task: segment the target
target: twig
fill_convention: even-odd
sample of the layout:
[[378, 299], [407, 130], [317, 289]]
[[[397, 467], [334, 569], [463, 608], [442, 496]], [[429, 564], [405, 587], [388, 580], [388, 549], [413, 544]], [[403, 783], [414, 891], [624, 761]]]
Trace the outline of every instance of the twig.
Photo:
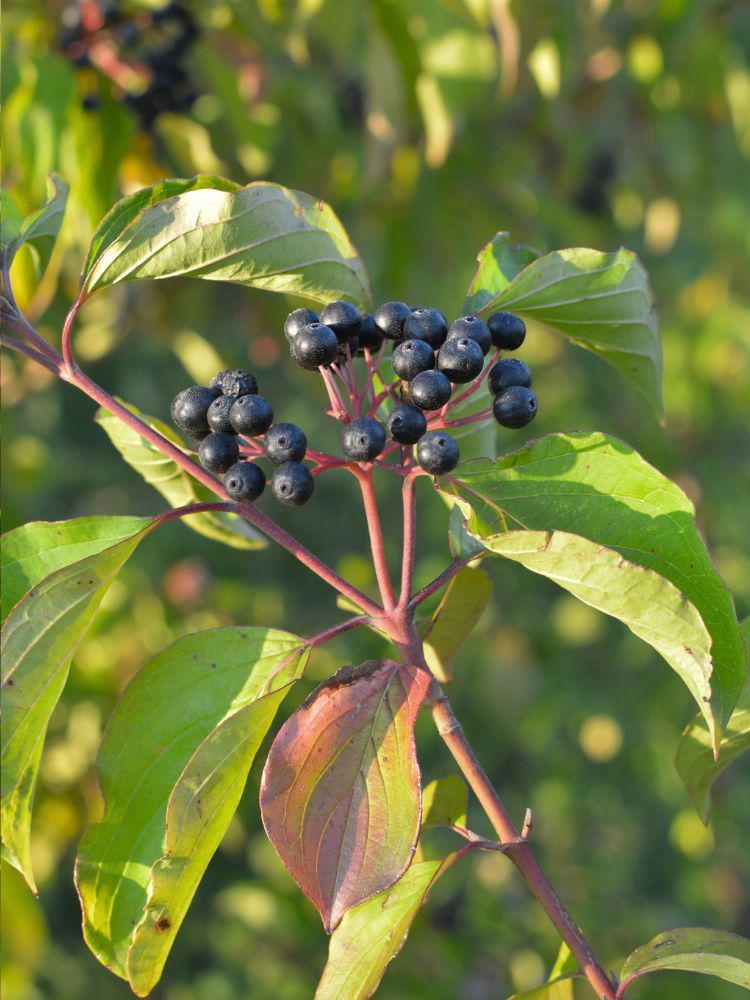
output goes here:
[[358, 465], [352, 465], [351, 469], [360, 486], [369, 534], [374, 566], [382, 601], [386, 612], [391, 611], [396, 606], [396, 599], [388, 571], [381, 523], [372, 478], [372, 469], [363, 469]]

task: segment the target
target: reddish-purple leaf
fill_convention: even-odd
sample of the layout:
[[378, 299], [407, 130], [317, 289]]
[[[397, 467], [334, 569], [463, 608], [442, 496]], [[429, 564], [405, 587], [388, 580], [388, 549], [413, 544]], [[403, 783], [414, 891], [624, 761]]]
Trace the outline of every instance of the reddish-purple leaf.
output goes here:
[[419, 830], [421, 805], [420, 778], [414, 743], [414, 724], [431, 678], [423, 671], [387, 660], [367, 662], [358, 667], [345, 667], [319, 687], [282, 727], [270, 751], [263, 774], [260, 801], [265, 830], [293, 878], [319, 910], [327, 933], [334, 929], [349, 908], [390, 887], [401, 877], [412, 859]]

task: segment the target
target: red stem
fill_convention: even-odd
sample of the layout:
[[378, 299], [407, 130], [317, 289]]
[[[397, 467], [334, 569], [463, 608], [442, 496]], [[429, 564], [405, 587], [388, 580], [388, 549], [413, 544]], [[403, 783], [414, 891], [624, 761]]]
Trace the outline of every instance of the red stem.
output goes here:
[[430, 583], [416, 594], [407, 607], [412, 611], [417, 605], [421, 603], [444, 586], [463, 568], [467, 565], [468, 560], [457, 558], [437, 577]]
[[376, 497], [373, 484], [371, 469], [364, 469], [357, 465], [353, 465], [350, 469], [357, 479], [360, 486], [369, 534], [374, 566], [379, 589], [386, 613], [390, 611], [396, 606], [396, 600], [388, 570], [382, 531]]
[[403, 514], [403, 533], [401, 587], [398, 606], [401, 608], [406, 606], [410, 599], [413, 580], [415, 557], [416, 529], [416, 480], [419, 475], [419, 471], [413, 471], [404, 477], [402, 488]]
[[0, 335], [0, 345], [13, 350], [26, 356], [52, 373], [56, 375], [60, 375], [60, 366], [49, 358], [47, 354], [43, 354], [25, 343], [7, 335]]

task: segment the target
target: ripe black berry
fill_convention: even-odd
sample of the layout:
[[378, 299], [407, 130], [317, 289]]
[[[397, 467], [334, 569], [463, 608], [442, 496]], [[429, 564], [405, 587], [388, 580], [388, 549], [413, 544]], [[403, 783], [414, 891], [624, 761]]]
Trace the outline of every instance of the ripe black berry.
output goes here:
[[437, 362], [438, 369], [444, 373], [453, 383], [466, 383], [477, 377], [482, 371], [484, 360], [482, 349], [477, 341], [469, 337], [456, 337], [445, 342], [438, 353]]
[[304, 458], [307, 448], [307, 439], [303, 431], [295, 424], [284, 422], [272, 425], [265, 435], [264, 445], [265, 453], [276, 465], [291, 462], [299, 462]]
[[258, 395], [246, 395], [232, 401], [230, 416], [231, 425], [237, 433], [247, 436], [253, 436], [264, 434], [273, 423], [273, 411], [271, 405], [265, 398]]
[[276, 468], [273, 473], [271, 483], [274, 496], [282, 503], [292, 506], [299, 506], [307, 502], [313, 494], [315, 484], [314, 479], [308, 467], [297, 461], [287, 461]]
[[314, 370], [321, 366], [330, 365], [336, 358], [339, 347], [339, 341], [331, 328], [319, 322], [315, 322], [301, 328], [293, 339], [291, 351], [294, 361], [301, 367], [308, 370]]
[[445, 317], [439, 310], [432, 308], [419, 308], [412, 311], [404, 323], [403, 330], [403, 338], [424, 340], [435, 349], [439, 348], [446, 340], [447, 332], [447, 325]]
[[230, 422], [230, 412], [235, 402], [234, 397], [221, 395], [214, 399], [207, 411], [207, 418], [208, 424], [212, 431], [233, 434], [236, 432]]
[[317, 312], [308, 308], [300, 308], [291, 312], [286, 319], [284, 326], [284, 332], [287, 340], [292, 341], [303, 327], [313, 323], [318, 322], [320, 318]]
[[339, 341], [348, 341], [357, 335], [360, 328], [362, 317], [358, 308], [350, 303], [341, 300], [337, 300], [328, 304], [321, 313], [321, 322], [327, 325], [332, 329]]
[[204, 469], [215, 474], [223, 474], [238, 460], [239, 450], [237, 441], [235, 436], [220, 432], [212, 432], [201, 441], [198, 449], [200, 462]]
[[493, 343], [497, 348], [505, 350], [516, 350], [524, 341], [526, 334], [526, 327], [524, 322], [519, 316], [510, 312], [498, 312], [489, 317], [487, 324], [489, 328]]
[[449, 379], [441, 372], [434, 370], [419, 373], [409, 384], [412, 402], [422, 410], [437, 410], [450, 400], [452, 388]]
[[426, 341], [411, 339], [402, 342], [395, 347], [392, 358], [392, 366], [395, 373], [403, 379], [410, 381], [421, 372], [435, 368], [435, 359], [433, 349]]
[[386, 440], [385, 432], [381, 424], [371, 417], [362, 417], [352, 421], [343, 429], [341, 437], [343, 451], [346, 456], [357, 461], [368, 462], [373, 460], [384, 448]]
[[412, 311], [410, 307], [403, 302], [396, 301], [383, 304], [375, 313], [373, 318], [376, 326], [385, 339], [397, 341], [403, 339], [403, 328], [406, 321], [411, 315]]
[[458, 463], [460, 456], [458, 445], [451, 436], [442, 431], [429, 431], [420, 438], [416, 449], [418, 462], [425, 471], [434, 475], [440, 475], [451, 471]]
[[373, 316], [366, 314], [363, 315], [358, 336], [358, 353], [363, 354], [365, 349], [373, 353], [379, 349], [383, 341], [383, 336], [376, 326]]
[[253, 502], [262, 494], [266, 481], [265, 473], [258, 465], [247, 461], [240, 461], [232, 465], [227, 471], [224, 478], [224, 485], [227, 493], [230, 498], [239, 502]]
[[207, 410], [217, 395], [216, 389], [199, 386], [192, 386], [179, 393], [172, 402], [170, 411], [173, 422], [183, 430], [192, 435], [208, 432], [210, 428], [207, 419]]
[[257, 393], [258, 389], [257, 381], [251, 373], [241, 370], [226, 370], [218, 373], [211, 381], [211, 387], [219, 387], [224, 395], [236, 397]]
[[529, 389], [532, 383], [532, 374], [528, 365], [516, 358], [500, 360], [491, 368], [488, 377], [488, 384], [491, 394], [495, 396], [510, 386], [523, 386]]
[[390, 414], [387, 425], [389, 433], [394, 440], [402, 444], [415, 444], [426, 431], [426, 419], [422, 411], [415, 407], [407, 404], [399, 404]]
[[535, 394], [526, 386], [514, 385], [505, 389], [495, 397], [493, 404], [493, 411], [495, 419], [501, 426], [509, 428], [519, 428], [525, 426], [535, 418], [538, 410], [538, 403]]
[[454, 321], [448, 329], [446, 341], [449, 341], [454, 338], [469, 337], [478, 342], [484, 356], [489, 352], [492, 342], [490, 331], [486, 323], [477, 316], [464, 316]]

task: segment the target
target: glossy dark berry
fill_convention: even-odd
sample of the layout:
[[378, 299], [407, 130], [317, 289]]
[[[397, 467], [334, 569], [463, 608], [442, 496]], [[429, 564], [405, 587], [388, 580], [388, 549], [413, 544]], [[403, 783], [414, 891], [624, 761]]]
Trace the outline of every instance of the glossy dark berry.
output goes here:
[[284, 333], [287, 339], [291, 342], [303, 327], [315, 322], [319, 322], [320, 317], [314, 310], [307, 308], [299, 308], [290, 313], [287, 318], [284, 325]]
[[236, 397], [257, 393], [258, 389], [257, 381], [254, 375], [244, 370], [226, 370], [218, 373], [211, 381], [210, 386], [219, 387], [224, 395]]
[[477, 341], [469, 337], [458, 337], [446, 341], [438, 353], [437, 360], [437, 367], [454, 383], [465, 383], [474, 379], [481, 373], [484, 363], [484, 355], [480, 346]]
[[417, 444], [416, 450], [417, 460], [420, 466], [427, 472], [434, 475], [444, 474], [454, 469], [458, 463], [460, 456], [458, 445], [452, 437], [440, 430], [428, 432], [421, 437]]
[[435, 349], [439, 348], [446, 340], [447, 332], [447, 325], [445, 317], [439, 310], [432, 308], [420, 308], [413, 310], [403, 326], [403, 338], [424, 340]]
[[262, 494], [266, 481], [265, 472], [257, 465], [248, 461], [240, 461], [232, 465], [226, 472], [224, 479], [224, 485], [227, 493], [230, 498], [239, 502], [253, 502]]
[[395, 341], [403, 340], [403, 328], [406, 321], [411, 315], [412, 311], [410, 307], [403, 302], [395, 301], [385, 303], [378, 308], [373, 317], [375, 325], [384, 338]]
[[514, 313], [508, 312], [498, 312], [489, 317], [487, 322], [494, 346], [503, 350], [515, 350], [521, 346], [526, 336], [526, 327], [524, 321]]
[[487, 355], [492, 345], [492, 341], [490, 331], [486, 323], [477, 316], [464, 316], [456, 320], [449, 326], [446, 341], [456, 338], [469, 337], [478, 343], [482, 351], [483, 355]]
[[292, 341], [291, 353], [294, 360], [300, 367], [309, 370], [314, 370], [321, 366], [329, 365], [336, 359], [339, 347], [339, 341], [331, 328], [319, 322], [315, 322], [301, 328]]
[[289, 462], [299, 462], [304, 458], [307, 448], [307, 439], [303, 431], [295, 424], [284, 422], [272, 425], [265, 435], [264, 444], [265, 455], [277, 465]]
[[362, 319], [362, 315], [357, 307], [345, 301], [338, 300], [328, 304], [321, 313], [321, 321], [332, 329], [339, 341], [345, 341], [350, 340], [358, 334]]
[[239, 452], [236, 436], [220, 432], [212, 432], [201, 440], [198, 451], [200, 462], [204, 469], [215, 474], [223, 474], [238, 460]]
[[498, 361], [490, 370], [488, 377], [488, 384], [491, 394], [495, 396], [510, 386], [523, 386], [530, 389], [532, 382], [532, 374], [529, 366], [515, 357]]
[[444, 373], [434, 370], [419, 373], [409, 384], [412, 402], [422, 410], [436, 410], [443, 406], [450, 398], [452, 389], [450, 381]]
[[273, 473], [271, 481], [273, 494], [280, 502], [292, 506], [299, 506], [307, 502], [311, 497], [314, 491], [315, 481], [308, 467], [298, 461], [287, 461], [276, 468]]
[[368, 462], [373, 460], [384, 448], [386, 441], [385, 431], [380, 423], [371, 417], [362, 417], [353, 420], [343, 429], [341, 437], [342, 449], [346, 456], [357, 461]]
[[192, 386], [179, 393], [172, 402], [170, 411], [173, 422], [180, 428], [190, 434], [208, 432], [210, 428], [207, 419], [207, 411], [217, 395], [216, 389], [199, 386]]
[[377, 327], [372, 315], [366, 314], [363, 315], [358, 336], [358, 353], [363, 354], [366, 349], [373, 353], [379, 349], [383, 342], [383, 336]]
[[501, 426], [509, 428], [519, 428], [525, 426], [535, 418], [538, 410], [538, 404], [536, 396], [527, 386], [514, 385], [505, 389], [495, 397], [493, 404], [493, 411], [495, 419]]
[[410, 339], [402, 342], [395, 347], [392, 357], [392, 366], [395, 373], [404, 380], [410, 381], [420, 373], [435, 368], [435, 359], [433, 349], [426, 341]]
[[207, 411], [207, 418], [209, 426], [212, 431], [233, 434], [236, 432], [230, 422], [230, 412], [235, 402], [234, 397], [222, 395], [213, 400]]
[[234, 431], [245, 436], [254, 436], [264, 434], [273, 423], [273, 411], [270, 403], [264, 397], [257, 395], [246, 395], [233, 400], [229, 418]]
[[425, 434], [427, 425], [425, 416], [421, 410], [408, 404], [400, 404], [391, 412], [387, 423], [388, 431], [394, 441], [403, 444], [414, 444]]

